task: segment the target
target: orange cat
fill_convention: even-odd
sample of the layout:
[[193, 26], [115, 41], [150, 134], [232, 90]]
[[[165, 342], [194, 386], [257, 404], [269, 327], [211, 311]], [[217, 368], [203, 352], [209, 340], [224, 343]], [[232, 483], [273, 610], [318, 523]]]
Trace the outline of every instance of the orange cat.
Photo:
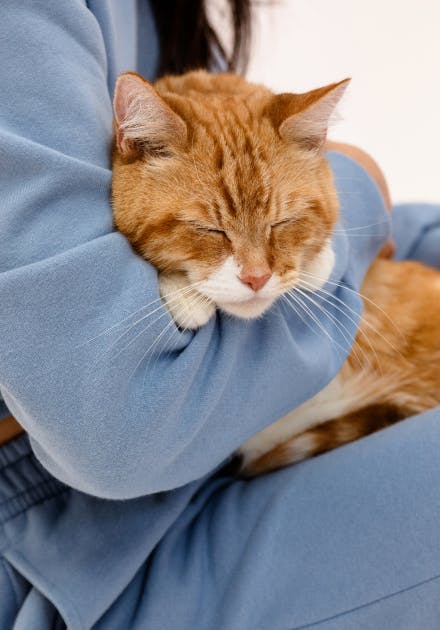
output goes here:
[[[217, 308], [240, 318], [260, 317], [280, 296], [297, 289], [325, 300], [322, 289], [333, 268], [332, 234], [338, 218], [338, 202], [330, 168], [322, 151], [329, 119], [347, 85], [347, 80], [303, 94], [275, 94], [263, 87], [251, 84], [234, 75], [199, 71], [159, 80], [154, 87], [134, 73], [124, 73], [117, 81], [114, 103], [116, 136], [113, 167], [113, 204], [116, 227], [127, 236], [138, 253], [158, 267], [162, 299], [180, 327], [195, 328], [205, 325]], [[440, 273], [415, 262], [397, 262], [377, 258], [363, 282], [364, 311], [354, 348], [336, 378], [313, 398], [247, 441], [241, 448], [243, 474], [256, 475], [339, 446], [406, 417], [440, 404], [440, 371], [431, 367], [440, 357]]]

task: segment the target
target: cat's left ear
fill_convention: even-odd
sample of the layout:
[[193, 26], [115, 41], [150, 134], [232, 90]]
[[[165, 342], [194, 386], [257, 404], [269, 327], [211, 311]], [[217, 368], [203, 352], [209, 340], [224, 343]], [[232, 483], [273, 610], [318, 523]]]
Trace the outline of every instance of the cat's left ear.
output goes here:
[[114, 99], [114, 110], [116, 138], [116, 145], [121, 154], [127, 156], [136, 152], [138, 147], [143, 146], [152, 150], [165, 147], [181, 145], [185, 141], [187, 134], [187, 128], [185, 123], [179, 115], [173, 111], [161, 97], [153, 85], [135, 73], [127, 72], [120, 75], [116, 81]]
[[302, 94], [283, 94], [275, 95], [270, 103], [268, 113], [281, 138], [289, 142], [295, 142], [307, 149], [319, 150], [325, 141], [330, 120], [336, 106], [342, 97], [351, 79], [347, 78], [342, 81]]

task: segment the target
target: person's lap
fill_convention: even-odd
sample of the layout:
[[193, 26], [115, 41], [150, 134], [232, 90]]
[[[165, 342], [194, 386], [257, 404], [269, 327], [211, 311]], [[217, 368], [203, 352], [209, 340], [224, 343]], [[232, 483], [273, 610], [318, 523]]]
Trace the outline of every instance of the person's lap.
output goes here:
[[147, 587], [137, 609], [136, 621], [140, 627], [159, 628], [247, 628], [294, 629], [322, 623], [325, 628], [348, 628], [427, 629], [440, 627], [440, 463], [440, 413], [438, 409], [315, 459], [250, 482], [221, 479], [202, 490], [191, 507], [180, 519], [157, 548], [150, 562]]
[[[101, 628], [221, 628], [245, 630], [249, 628], [292, 629], [322, 624], [326, 628], [348, 628], [427, 629], [440, 627], [440, 532], [438, 526], [440, 519], [440, 408], [315, 459], [252, 481], [238, 481], [223, 477], [212, 479], [203, 486], [145, 563], [98, 624]], [[55, 611], [39, 591], [38, 584], [30, 585], [9, 566], [3, 564], [0, 573], [2, 605], [0, 609], [0, 628], [9, 628], [2, 620], [18, 617], [24, 627], [32, 621], [34, 628], [45, 628], [48, 620], [56, 618]], [[44, 547], [53, 543], [45, 539], [41, 558], [44, 563]], [[69, 541], [53, 541], [59, 545]]]

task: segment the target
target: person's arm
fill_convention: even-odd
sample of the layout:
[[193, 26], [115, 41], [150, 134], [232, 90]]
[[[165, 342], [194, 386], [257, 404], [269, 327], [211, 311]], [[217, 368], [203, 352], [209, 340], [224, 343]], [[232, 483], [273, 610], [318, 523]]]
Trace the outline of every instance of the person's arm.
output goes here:
[[[327, 150], [340, 152], [354, 160], [366, 171], [376, 184], [381, 194], [388, 212], [392, 212], [392, 204], [391, 197], [387, 181], [383, 172], [376, 160], [368, 153], [356, 145], [327, 140], [326, 145]], [[379, 255], [386, 258], [390, 258], [396, 253], [396, 245], [391, 237], [380, 250]]]
[[[107, 88], [105, 50], [98, 24], [83, 2], [71, 0], [43, 3], [12, 0], [3, 4], [0, 39], [2, 86], [0, 94], [1, 225], [0, 270], [0, 390], [10, 410], [29, 433], [36, 456], [53, 475], [81, 491], [108, 498], [127, 498], [177, 487], [208, 473], [247, 438], [319, 390], [338, 370], [356, 326], [347, 321], [348, 342], [342, 339], [333, 320], [320, 317], [326, 335], [305, 326], [293, 311], [278, 306], [262, 320], [249, 323], [226, 317], [215, 318], [195, 334], [177, 330], [159, 301], [156, 270], [134, 254], [127, 240], [113, 229], [109, 198], [111, 175], [109, 168], [112, 121], [111, 104]], [[353, 240], [358, 252], [353, 257], [349, 240], [339, 231], [335, 245], [338, 260], [333, 277], [349, 287], [337, 290], [353, 310], [360, 310], [360, 302], [354, 292], [387, 232], [385, 214], [378, 190], [360, 167], [335, 153], [331, 158], [340, 185], [347, 226], [375, 223], [382, 226], [369, 238]], [[344, 197], [346, 177], [357, 194]]]
[[336, 151], [348, 156], [362, 166], [370, 176], [374, 180], [380, 191], [384, 200], [387, 209], [391, 212], [392, 204], [389, 189], [384, 173], [375, 159], [368, 153], [359, 147], [351, 144], [327, 140], [326, 143], [326, 149], [330, 151]]

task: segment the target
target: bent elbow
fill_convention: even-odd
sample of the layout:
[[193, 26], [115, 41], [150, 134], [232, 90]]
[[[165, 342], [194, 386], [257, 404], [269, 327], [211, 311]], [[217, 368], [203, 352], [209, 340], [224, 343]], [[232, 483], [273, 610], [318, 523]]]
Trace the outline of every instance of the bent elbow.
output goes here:
[[57, 450], [56, 454], [47, 451], [37, 442], [31, 438], [31, 442], [34, 453], [45, 469], [57, 479], [68, 486], [86, 494], [102, 499], [115, 500], [125, 500], [156, 493], [162, 490], [160, 482], [160, 468], [148, 453], [140, 460], [129, 452], [123, 444], [110, 445], [106, 447], [101, 445], [98, 452], [89, 446], [85, 454], [83, 450], [75, 452], [70, 447], [68, 456]]

